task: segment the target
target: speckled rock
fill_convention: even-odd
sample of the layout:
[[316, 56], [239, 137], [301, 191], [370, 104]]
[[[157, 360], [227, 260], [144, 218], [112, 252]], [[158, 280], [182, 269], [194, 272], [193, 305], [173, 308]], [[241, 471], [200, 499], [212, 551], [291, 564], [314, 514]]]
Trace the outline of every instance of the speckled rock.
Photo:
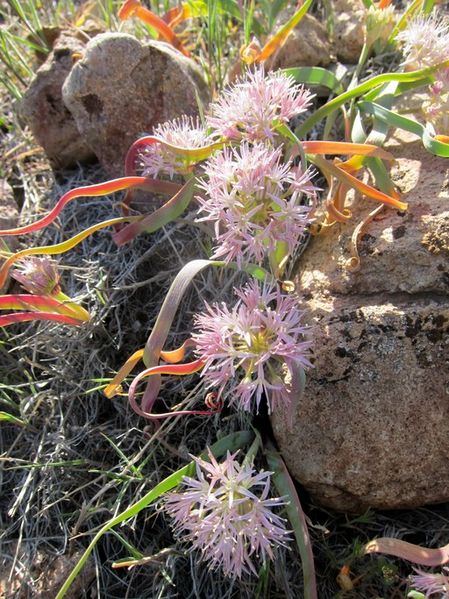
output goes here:
[[63, 87], [64, 102], [73, 115], [80, 131], [108, 173], [115, 178], [123, 173], [123, 163], [128, 147], [143, 133], [150, 133], [155, 125], [185, 114], [192, 115], [198, 114], [197, 97], [206, 105], [208, 101], [208, 90], [196, 64], [163, 42], [150, 42], [144, 45], [131, 35], [118, 33], [106, 33], [96, 37], [88, 44], [83, 58], [73, 68]]
[[53, 49], [46, 60], [36, 73], [35, 77], [23, 97], [20, 107], [21, 115], [29, 126], [35, 138], [44, 149], [52, 165], [56, 169], [74, 166], [78, 162], [85, 162], [94, 158], [94, 154], [80, 134], [72, 115], [65, 105], [62, 99], [62, 86], [74, 63], [74, 55], [83, 51], [86, 44], [76, 34], [69, 32], [62, 32], [54, 43]]
[[334, 21], [333, 42], [333, 48], [339, 60], [344, 63], [357, 64], [364, 42], [365, 34], [365, 20], [366, 10], [361, 0], [331, 0]]
[[[301, 66], [318, 66], [327, 67], [331, 61], [331, 49], [326, 29], [314, 16], [306, 14], [301, 20], [297, 27], [291, 32], [283, 45], [267, 63], [267, 70], [273, 70]], [[293, 11], [294, 7], [289, 11], [284, 11], [279, 18], [279, 26], [286, 22]]]
[[[320, 504], [342, 511], [362, 511], [369, 507], [384, 509], [405, 508], [449, 500], [449, 297], [449, 166], [446, 160], [428, 155], [416, 139], [408, 135], [390, 142], [390, 150], [399, 157], [393, 178], [411, 207], [404, 215], [387, 208], [378, 220], [369, 224], [361, 240], [361, 269], [353, 274], [346, 269], [353, 225], [337, 225], [313, 240], [305, 254], [297, 280], [314, 331], [315, 347], [314, 368], [308, 372], [305, 395], [295, 408], [293, 426], [289, 427], [287, 414], [277, 413], [272, 417], [274, 432], [289, 469]], [[355, 223], [373, 209], [373, 202], [359, 201], [353, 207]]]

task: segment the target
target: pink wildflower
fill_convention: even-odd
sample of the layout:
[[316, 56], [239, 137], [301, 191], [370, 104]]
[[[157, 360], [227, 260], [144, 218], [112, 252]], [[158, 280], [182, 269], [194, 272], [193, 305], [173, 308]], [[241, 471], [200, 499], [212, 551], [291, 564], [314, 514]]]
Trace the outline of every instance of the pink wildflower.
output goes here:
[[33, 258], [24, 259], [16, 269], [11, 272], [11, 276], [21, 284], [24, 289], [33, 294], [48, 295], [56, 295], [61, 291], [59, 283], [60, 278], [57, 267], [57, 263], [47, 258]]
[[237, 140], [245, 138], [251, 141], [273, 139], [273, 131], [278, 123], [286, 123], [293, 117], [305, 112], [310, 105], [313, 94], [296, 84], [293, 78], [285, 75], [281, 72], [269, 73], [266, 76], [263, 67], [249, 74], [228, 90], [224, 92], [218, 100], [210, 105], [211, 116], [207, 119], [209, 125], [225, 138], [232, 140]]
[[435, 13], [430, 16], [420, 16], [412, 20], [403, 31], [397, 35], [397, 39], [404, 44], [403, 51], [405, 58], [405, 65], [414, 70], [437, 65], [449, 59], [449, 20], [445, 20]]
[[425, 120], [432, 125], [437, 134], [442, 134], [449, 135], [449, 67], [438, 72], [435, 83], [430, 88], [430, 95], [429, 100], [423, 103], [423, 112]]
[[198, 221], [214, 221], [217, 244], [213, 258], [221, 258], [228, 262], [236, 260], [239, 265], [245, 261], [263, 262], [269, 252], [273, 251], [278, 241], [286, 242], [291, 253], [293, 251], [306, 226], [309, 222], [308, 214], [311, 208], [300, 204], [302, 193], [313, 197], [317, 190], [311, 183], [312, 171], [301, 172], [300, 167], [292, 167], [290, 162], [282, 163], [282, 146], [275, 149], [263, 144], [250, 145], [246, 142], [242, 142], [239, 148], [227, 148], [211, 157], [205, 165], [206, 180], [201, 184], [206, 193], [205, 198], [199, 197], [200, 211], [207, 214]]
[[236, 403], [240, 409], [250, 411], [254, 402], [258, 411], [263, 392], [266, 396], [269, 412], [276, 408], [277, 404], [291, 402], [291, 390], [288, 374], [295, 367], [306, 368], [310, 366], [308, 356], [311, 343], [306, 337], [307, 329], [301, 325], [302, 315], [293, 297], [281, 294], [279, 290], [265, 286], [260, 290], [258, 283], [254, 282], [235, 292], [239, 299], [231, 311], [225, 304], [206, 307], [207, 311], [196, 316], [195, 325], [199, 332], [192, 334], [195, 343], [197, 356], [206, 362], [202, 374], [209, 388], [219, 388], [217, 396], [221, 397], [225, 390], [230, 404]]
[[[410, 575], [411, 585], [418, 591], [425, 593], [425, 597], [427, 598], [432, 596], [438, 594], [440, 599], [449, 599], [449, 577], [443, 573], [437, 574], [426, 572], [416, 569], [415, 568], [416, 575]], [[449, 571], [448, 567], [443, 570]]]
[[221, 567], [225, 575], [240, 578], [244, 572], [257, 574], [253, 561], [256, 556], [265, 561], [273, 558], [273, 545], [285, 545], [289, 538], [283, 519], [272, 511], [272, 507], [285, 505], [284, 498], [269, 498], [271, 472], [256, 472], [252, 465], [240, 465], [229, 452], [225, 460], [220, 465], [209, 450], [210, 463], [193, 456], [196, 466], [196, 479], [184, 477], [183, 484], [186, 490], [167, 494], [164, 507], [174, 519], [174, 528], [183, 539], [192, 542], [193, 548], [201, 551], [201, 559], [207, 561], [212, 569]]
[[[159, 125], [154, 129], [153, 134], [169, 144], [185, 148], [199, 148], [209, 145], [212, 141], [205, 128], [201, 126], [199, 120], [184, 115], [181, 118], [172, 120]], [[159, 173], [164, 173], [173, 178], [174, 174], [184, 174], [189, 171], [189, 168], [194, 161], [184, 156], [174, 153], [168, 148], [159, 143], [155, 143], [146, 147], [140, 154], [140, 160], [143, 176], [157, 177]]]

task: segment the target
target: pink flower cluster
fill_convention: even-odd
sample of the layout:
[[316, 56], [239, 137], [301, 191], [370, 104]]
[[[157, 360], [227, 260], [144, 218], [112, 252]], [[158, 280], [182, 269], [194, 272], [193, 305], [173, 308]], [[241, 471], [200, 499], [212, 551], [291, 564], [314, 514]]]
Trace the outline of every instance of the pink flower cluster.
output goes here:
[[273, 558], [273, 545], [286, 545], [290, 534], [286, 531], [284, 520], [272, 511], [273, 507], [285, 505], [284, 498], [269, 498], [271, 472], [256, 472], [252, 465], [240, 465], [235, 459], [236, 454], [229, 454], [220, 465], [209, 450], [210, 463], [197, 457], [192, 456], [196, 464], [196, 478], [185, 477], [183, 481], [184, 490], [167, 494], [165, 501], [165, 509], [173, 517], [175, 530], [183, 539], [192, 543], [192, 548], [201, 551], [201, 558], [207, 561], [210, 568], [221, 568], [227, 576], [240, 578], [244, 573], [258, 574], [253, 563], [256, 557], [265, 561]]
[[[213, 141], [204, 127], [200, 124], [199, 120], [184, 115], [180, 118], [169, 121], [159, 125], [153, 130], [153, 135], [172, 145], [184, 148], [200, 148], [209, 145]], [[167, 174], [171, 179], [176, 174], [184, 174], [189, 171], [190, 162], [186, 157], [180, 154], [176, 154], [161, 143], [156, 143], [146, 146], [140, 155], [140, 161], [143, 176], [156, 177], [160, 174]]]
[[449, 59], [449, 19], [439, 16], [438, 13], [434, 13], [430, 16], [420, 16], [412, 20], [403, 31], [397, 35], [397, 40], [403, 43], [403, 52], [405, 56], [405, 64], [411, 69], [420, 69], [437, 65]]
[[[429, 100], [423, 103], [423, 113], [427, 122], [431, 123], [436, 133], [439, 134], [449, 135], [449, 68], [445, 68], [437, 73], [436, 80], [434, 84], [430, 86], [430, 96]], [[448, 55], [449, 57], [449, 48]]]
[[214, 223], [217, 244], [212, 258], [223, 258], [226, 262], [235, 261], [240, 265], [244, 262], [255, 262], [261, 265], [268, 253], [274, 250], [277, 242], [286, 242], [289, 252], [293, 251], [306, 226], [310, 222], [309, 215], [310, 207], [301, 204], [302, 194], [315, 197], [316, 189], [311, 183], [312, 171], [303, 172], [300, 167], [293, 167], [290, 162], [282, 162], [282, 146], [275, 149], [261, 143], [250, 145], [246, 142], [242, 142], [239, 148], [227, 148], [211, 157], [205, 165], [205, 178], [201, 185], [206, 195], [197, 198], [200, 204], [200, 212], [206, 213], [197, 221], [210, 221]]
[[[425, 594], [426, 598], [436, 595], [438, 595], [438, 599], [449, 599], [449, 577], [447, 574], [426, 572], [416, 569], [415, 570], [416, 574], [410, 576], [411, 584], [413, 588]], [[445, 572], [449, 572], [449, 568], [444, 568]]]
[[228, 402], [243, 410], [250, 411], [255, 403], [257, 411], [264, 392], [270, 413], [279, 403], [290, 403], [292, 390], [288, 378], [294, 368], [308, 368], [311, 342], [307, 338], [307, 328], [301, 324], [302, 315], [293, 297], [281, 294], [278, 289], [266, 285], [262, 288], [255, 282], [235, 292], [239, 299], [231, 311], [225, 304], [208, 306], [206, 312], [196, 316], [195, 325], [198, 331], [191, 336], [196, 344], [196, 355], [206, 362], [202, 373], [208, 388], [217, 389], [220, 399], [224, 393]]
[[11, 272], [11, 276], [21, 284], [29, 293], [41, 295], [54, 295], [59, 293], [61, 289], [59, 283], [60, 278], [56, 262], [47, 258], [37, 258], [34, 257], [23, 260], [18, 267]]
[[313, 95], [308, 91], [296, 84], [293, 78], [279, 72], [265, 74], [264, 69], [260, 68], [249, 74], [228, 90], [222, 93], [219, 99], [210, 106], [210, 115], [207, 119], [209, 125], [218, 133], [225, 138], [231, 140], [237, 140], [246, 139], [252, 142], [274, 138], [274, 130], [279, 123], [286, 123], [292, 118], [304, 112], [309, 108]]

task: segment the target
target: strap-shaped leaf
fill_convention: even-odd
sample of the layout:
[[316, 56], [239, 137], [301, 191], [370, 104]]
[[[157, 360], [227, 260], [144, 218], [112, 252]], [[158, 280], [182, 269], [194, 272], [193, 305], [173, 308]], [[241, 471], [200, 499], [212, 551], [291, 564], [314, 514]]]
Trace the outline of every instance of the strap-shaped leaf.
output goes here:
[[132, 176], [135, 172], [135, 165], [137, 157], [144, 147], [156, 144], [160, 144], [174, 154], [186, 158], [192, 164], [205, 160], [211, 156], [213, 152], [223, 147], [223, 142], [215, 142], [207, 146], [196, 148], [181, 147], [167, 142], [161, 138], [153, 135], [148, 136], [144, 136], [136, 140], [130, 147], [125, 158], [125, 173]]
[[126, 20], [132, 16], [135, 16], [155, 29], [165, 41], [169, 43], [183, 54], [189, 58], [190, 54], [183, 45], [175, 33], [167, 23], [153, 12], [141, 5], [138, 0], [125, 0], [118, 13], [118, 17], [122, 20]]
[[403, 211], [408, 208], [408, 204], [399, 200], [397, 198], [380, 191], [369, 185], [364, 183], [349, 173], [339, 168], [334, 164], [318, 156], [314, 156], [312, 162], [325, 173], [327, 172], [338, 180], [355, 189], [370, 198], [374, 199], [399, 210]]
[[310, 537], [305, 517], [297, 491], [284, 462], [279, 454], [271, 443], [267, 443], [265, 452], [269, 468], [274, 472], [272, 479], [276, 487], [279, 494], [288, 498], [289, 502], [285, 508], [287, 513], [288, 518], [293, 530], [300, 555], [302, 564], [304, 584], [304, 599], [318, 599], [316, 582], [314, 561]]
[[0, 269], [0, 289], [4, 286], [10, 269], [14, 263], [23, 258], [28, 256], [41, 254], [48, 255], [52, 255], [64, 253], [70, 250], [92, 234], [101, 229], [123, 223], [132, 221], [141, 218], [139, 217], [128, 216], [110, 219], [94, 225], [77, 234], [71, 238], [58, 244], [46, 246], [42, 246], [21, 250], [8, 257]]
[[285, 24], [269, 39], [255, 59], [255, 62], [261, 63], [267, 60], [276, 50], [282, 46], [291, 31], [296, 27], [307, 12], [314, 0], [305, 0], [301, 6]]
[[439, 140], [431, 135], [424, 125], [414, 120], [398, 114], [378, 104], [370, 102], [361, 102], [357, 104], [361, 111], [372, 115], [376, 118], [386, 123], [390, 126], [408, 131], [420, 137], [425, 148], [433, 154], [442, 157], [449, 157], [449, 144]]
[[[179, 485], [185, 476], [193, 476], [196, 463], [192, 462], [172, 474], [157, 485], [143, 497], [139, 500], [110, 520], [97, 532], [89, 545], [57, 594], [56, 599], [63, 599], [72, 584], [80, 572], [99, 540], [110, 530], [114, 527], [134, 517], [164, 494]], [[211, 446], [210, 450], [215, 457], [219, 458], [224, 455], [228, 450], [231, 453], [251, 443], [254, 437], [253, 433], [249, 431], [240, 431], [231, 434], [221, 439]], [[208, 453], [206, 451], [201, 455], [201, 459], [208, 460]]]
[[414, 82], [419, 81], [431, 74], [448, 66], [449, 66], [449, 59], [437, 65], [423, 69], [406, 73], [387, 73], [376, 76], [341, 94], [329, 101], [323, 106], [317, 110], [300, 125], [298, 127], [295, 132], [299, 139], [303, 137], [319, 122], [328, 115], [348, 102], [361, 95], [380, 86], [391, 81], [404, 82]]
[[9, 236], [29, 233], [39, 230], [52, 223], [57, 217], [68, 203], [77, 198], [86, 197], [98, 197], [107, 195], [132, 188], [139, 188], [156, 193], [170, 194], [175, 193], [180, 189], [179, 185], [171, 182], [142, 177], [132, 176], [134, 177], [125, 177], [109, 181], [103, 183], [79, 187], [69, 191], [62, 196], [50, 212], [39, 220], [27, 225], [6, 230], [0, 230], [0, 236]]
[[26, 322], [35, 320], [44, 321], [54, 321], [73, 326], [80, 326], [84, 322], [78, 319], [70, 317], [64, 314], [53, 313], [49, 312], [21, 312], [5, 315], [0, 315], [0, 327], [5, 327], [20, 322]]
[[283, 69], [282, 72], [287, 76], [293, 77], [296, 82], [305, 84], [309, 86], [324, 86], [332, 92], [339, 94], [343, 93], [344, 89], [340, 81], [333, 72], [321, 67], [294, 67], [292, 68]]
[[120, 246], [132, 240], [138, 235], [144, 232], [151, 233], [161, 228], [178, 217], [185, 211], [192, 200], [195, 189], [196, 180], [193, 176], [174, 196], [159, 208], [152, 213], [142, 217], [138, 220], [126, 226], [119, 231], [113, 234], [114, 241]]
[[363, 554], [380, 553], [390, 555], [421, 565], [432, 567], [440, 566], [449, 563], [449, 544], [436, 549], [426, 548], [399, 539], [386, 537], [373, 540], [366, 544], [363, 550]]

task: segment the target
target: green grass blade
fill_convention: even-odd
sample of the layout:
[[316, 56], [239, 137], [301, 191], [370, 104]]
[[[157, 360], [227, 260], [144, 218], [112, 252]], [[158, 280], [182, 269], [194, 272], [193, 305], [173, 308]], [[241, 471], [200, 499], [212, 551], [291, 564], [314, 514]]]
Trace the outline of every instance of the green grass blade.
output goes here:
[[6, 422], [12, 424], [18, 425], [23, 427], [28, 425], [27, 424], [24, 420], [23, 420], [8, 413], [3, 411], [0, 411], [0, 422]]
[[[89, 557], [95, 546], [102, 536], [112, 528], [125, 521], [134, 517], [168, 491], [174, 488], [182, 481], [183, 477], [193, 474], [195, 465], [193, 461], [177, 471], [165, 479], [138, 501], [109, 521], [98, 531], [63, 585], [59, 591], [55, 599], [63, 599]], [[213, 444], [210, 449], [215, 457], [219, 458], [228, 451], [233, 452], [251, 442], [254, 437], [254, 433], [247, 431], [240, 431], [227, 436]], [[201, 457], [206, 460], [209, 458], [206, 451]]]

